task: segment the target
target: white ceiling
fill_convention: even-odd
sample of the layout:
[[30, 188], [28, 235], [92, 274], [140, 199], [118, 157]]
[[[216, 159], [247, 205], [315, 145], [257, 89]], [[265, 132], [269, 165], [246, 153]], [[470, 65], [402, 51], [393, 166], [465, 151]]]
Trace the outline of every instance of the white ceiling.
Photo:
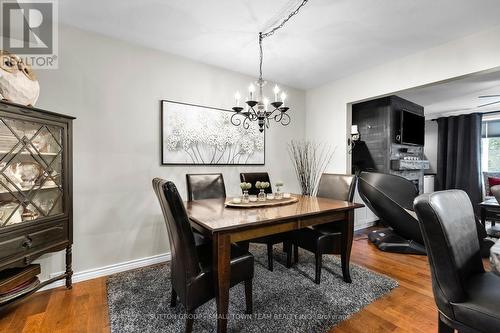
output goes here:
[[493, 102], [500, 101], [500, 96], [484, 98], [478, 98], [478, 96], [487, 95], [500, 95], [500, 70], [491, 72], [479, 73], [460, 78], [454, 80], [425, 87], [408, 89], [410, 90], [397, 93], [397, 95], [420, 105], [424, 106], [425, 114], [427, 118], [432, 118], [438, 115], [443, 115], [478, 112], [485, 112], [500, 111], [500, 103], [493, 104], [489, 106], [479, 107], [477, 106]]
[[[264, 78], [300, 88], [307, 89], [419, 51], [499, 25], [500, 0], [311, 0], [283, 29], [264, 41]], [[186, 57], [209, 64], [252, 75], [257, 75], [258, 55], [257, 33], [267, 28], [301, 0], [108, 0], [59, 0], [61, 21], [66, 24]]]

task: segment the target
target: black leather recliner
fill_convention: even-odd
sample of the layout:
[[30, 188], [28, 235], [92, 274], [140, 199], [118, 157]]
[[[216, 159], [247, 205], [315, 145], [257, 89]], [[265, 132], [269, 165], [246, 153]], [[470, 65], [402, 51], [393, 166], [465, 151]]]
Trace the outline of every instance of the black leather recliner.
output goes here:
[[413, 182], [399, 176], [387, 174], [362, 172], [359, 176], [358, 183], [358, 190], [361, 197], [364, 202], [377, 216], [387, 228], [380, 230], [372, 231], [368, 236], [370, 240], [382, 251], [417, 254], [425, 254], [425, 248], [423, 244], [423, 240], [415, 213], [413, 211], [413, 202], [418, 194], [418, 192]]
[[480, 243], [477, 237], [475, 217], [472, 205], [467, 194], [460, 190], [449, 190], [419, 196], [415, 201], [415, 210], [417, 214], [428, 254], [428, 258], [431, 270], [433, 291], [439, 314], [439, 333], [451, 333], [456, 329], [462, 332], [500, 332], [500, 277], [493, 273], [484, 271], [480, 250]]
[[[194, 237], [187, 213], [176, 187], [173, 182], [155, 178], [152, 182], [162, 210], [167, 228], [172, 256], [171, 263], [171, 281], [172, 285], [171, 296], [171, 307], [176, 306], [178, 297], [188, 313], [193, 314], [196, 308], [213, 298], [215, 294], [213, 278], [212, 253], [212, 247], [211, 243], [196, 246]], [[230, 263], [230, 287], [244, 281], [245, 286], [246, 306], [247, 313], [252, 313], [252, 281], [254, 273], [254, 259], [251, 254], [237, 246], [232, 245]], [[186, 316], [186, 332], [191, 332], [194, 318], [193, 316]]]
[[[365, 203], [380, 219], [383, 224], [389, 228], [373, 231], [367, 236], [379, 249], [383, 251], [412, 254], [426, 254], [423, 238], [419, 227], [417, 217], [413, 209], [413, 201], [419, 193], [412, 182], [406, 179], [395, 175], [363, 172], [359, 175], [358, 186], [358, 190], [361, 197]], [[477, 236], [480, 243], [480, 250], [483, 257], [489, 257], [489, 250], [495, 242], [488, 238], [484, 225], [476, 218], [476, 226]]]

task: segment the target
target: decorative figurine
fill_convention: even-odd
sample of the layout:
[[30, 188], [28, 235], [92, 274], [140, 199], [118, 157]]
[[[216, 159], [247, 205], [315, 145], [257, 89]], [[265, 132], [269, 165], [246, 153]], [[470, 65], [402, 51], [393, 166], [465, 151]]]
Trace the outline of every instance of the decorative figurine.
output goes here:
[[19, 104], [33, 106], [39, 97], [40, 87], [36, 77], [30, 66], [24, 63], [21, 58], [6, 51], [0, 50], [0, 99]]

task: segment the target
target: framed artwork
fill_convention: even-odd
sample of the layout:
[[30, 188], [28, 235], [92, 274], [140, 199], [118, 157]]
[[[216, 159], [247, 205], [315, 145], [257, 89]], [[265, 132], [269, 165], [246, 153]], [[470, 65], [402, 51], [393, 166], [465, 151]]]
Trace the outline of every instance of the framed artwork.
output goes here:
[[261, 134], [256, 122], [250, 124], [248, 130], [241, 126], [234, 126], [229, 119], [235, 112], [228, 110], [166, 100], [161, 100], [161, 165], [265, 165], [265, 131]]

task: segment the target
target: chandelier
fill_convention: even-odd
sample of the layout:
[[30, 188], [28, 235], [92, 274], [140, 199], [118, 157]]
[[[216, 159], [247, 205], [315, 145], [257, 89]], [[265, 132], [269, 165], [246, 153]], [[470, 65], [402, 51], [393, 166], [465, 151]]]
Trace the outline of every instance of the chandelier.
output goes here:
[[231, 109], [235, 112], [231, 117], [231, 123], [236, 126], [242, 125], [247, 130], [250, 126], [250, 122], [258, 121], [259, 131], [263, 132], [265, 128], [269, 128], [270, 119], [287, 127], [291, 120], [287, 112], [290, 108], [284, 105], [287, 97], [286, 92], [281, 92], [279, 86], [275, 85], [273, 91], [274, 95], [274, 99], [271, 103], [269, 98], [264, 95], [263, 88], [267, 83], [263, 78], [262, 66], [263, 64], [263, 50], [262, 43], [263, 39], [272, 35], [278, 30], [284, 26], [286, 22], [296, 15], [299, 11], [309, 0], [302, 0], [298, 7], [293, 11], [277, 26], [271, 29], [267, 32], [259, 32], [258, 40], [260, 53], [259, 62], [259, 77], [255, 84], [250, 84], [248, 99], [245, 101], [246, 107], [240, 106], [241, 98], [240, 92], [236, 92], [235, 97], [236, 106]]

